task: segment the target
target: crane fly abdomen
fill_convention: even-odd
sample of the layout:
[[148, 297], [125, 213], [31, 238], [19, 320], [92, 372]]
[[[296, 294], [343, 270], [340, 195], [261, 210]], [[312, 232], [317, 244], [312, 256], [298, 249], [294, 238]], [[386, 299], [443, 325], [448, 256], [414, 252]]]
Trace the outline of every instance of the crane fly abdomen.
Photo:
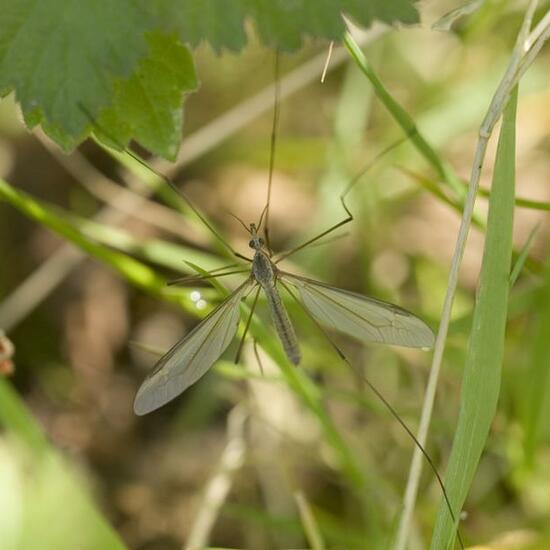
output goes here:
[[267, 255], [262, 250], [257, 250], [254, 256], [252, 267], [252, 271], [256, 280], [262, 288], [267, 298], [270, 314], [288, 359], [295, 365], [299, 364], [301, 358], [301, 354], [296, 334], [285, 307], [282, 301], [276, 286], [276, 268]]
[[272, 319], [286, 354], [289, 359], [293, 364], [298, 365], [301, 358], [301, 353], [295, 331], [278, 291], [274, 283], [272, 286], [262, 287], [266, 295]]

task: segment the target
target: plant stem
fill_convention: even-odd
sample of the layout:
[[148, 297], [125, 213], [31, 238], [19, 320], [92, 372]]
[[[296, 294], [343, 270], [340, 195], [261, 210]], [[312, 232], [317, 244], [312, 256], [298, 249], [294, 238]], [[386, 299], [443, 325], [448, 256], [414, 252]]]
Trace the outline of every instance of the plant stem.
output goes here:
[[[435, 344], [431, 368], [425, 395], [417, 438], [423, 447], [426, 443], [436, 392], [457, 284], [459, 271], [471, 222], [481, 172], [489, 139], [495, 124], [499, 120], [511, 91], [515, 84], [518, 73], [522, 70], [525, 53], [525, 45], [529, 43], [528, 35], [537, 1], [531, 0], [526, 12], [508, 67], [494, 95], [486, 115], [480, 127], [462, 219], [452, 260], [448, 281], [447, 290], [442, 310], [440, 325]], [[404, 500], [404, 505], [395, 546], [396, 550], [404, 550], [408, 541], [411, 523], [422, 467], [422, 452], [415, 448], [409, 474]]]

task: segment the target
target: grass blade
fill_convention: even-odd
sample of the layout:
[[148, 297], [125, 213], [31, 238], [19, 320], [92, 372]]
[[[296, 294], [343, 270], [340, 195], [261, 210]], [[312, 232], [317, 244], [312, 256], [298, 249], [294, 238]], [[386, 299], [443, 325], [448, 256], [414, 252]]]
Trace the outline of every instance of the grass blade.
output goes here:
[[[511, 260], [515, 178], [515, 121], [517, 98], [517, 87], [505, 109], [496, 159], [489, 209], [485, 246], [478, 294], [466, 363], [461, 396], [461, 405], [457, 430], [453, 443], [446, 479], [446, 488], [453, 508], [457, 514], [462, 508], [475, 474], [496, 409], [500, 389], [502, 357], [503, 359]], [[455, 540], [455, 529], [445, 502], [441, 501], [431, 547], [437, 549], [447, 548]]]
[[0, 178], [0, 199], [10, 204], [29, 218], [52, 230], [91, 256], [108, 265], [134, 285], [154, 295], [175, 299], [179, 304], [178, 289], [167, 290], [166, 281], [153, 270], [146, 265], [125, 254], [116, 251], [95, 242], [83, 234], [71, 221], [71, 216], [62, 214], [61, 210], [35, 199], [26, 193], [16, 189], [4, 180]]
[[297, 506], [298, 507], [302, 523], [308, 541], [312, 549], [313, 550], [325, 550], [325, 546], [323, 538], [310, 505], [302, 491], [298, 491], [294, 495]]
[[344, 43], [348, 51], [358, 67], [371, 83], [376, 95], [409, 138], [416, 149], [436, 171], [439, 177], [443, 181], [461, 197], [465, 195], [465, 190], [451, 166], [442, 159], [419, 131], [414, 120], [388, 91], [383, 84], [366, 58], [359, 46], [348, 31], [344, 38]]

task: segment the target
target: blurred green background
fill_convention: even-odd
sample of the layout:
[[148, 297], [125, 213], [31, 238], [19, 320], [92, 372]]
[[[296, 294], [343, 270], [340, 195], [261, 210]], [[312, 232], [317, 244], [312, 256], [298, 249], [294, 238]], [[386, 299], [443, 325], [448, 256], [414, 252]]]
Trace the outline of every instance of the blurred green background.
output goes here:
[[[164, 549], [211, 546], [254, 549], [315, 547], [305, 510], [314, 514], [315, 528], [327, 548], [387, 548], [393, 542], [414, 444], [364, 384], [341, 362], [319, 330], [290, 301], [288, 306], [302, 343], [304, 357], [293, 388], [262, 350], [263, 377], [251, 345], [245, 349], [244, 368], [232, 367], [233, 346], [223, 362], [181, 397], [148, 417], [138, 418], [131, 412], [135, 391], [157, 357], [150, 349], [163, 351], [192, 328], [205, 312], [195, 290], [210, 308], [220, 296], [211, 286], [176, 291], [173, 305], [133, 285], [94, 258], [74, 252], [59, 237], [0, 202], [0, 325], [15, 345], [14, 374], [2, 382], [0, 457], [0, 537], [2, 548], [115, 548]], [[525, 266], [511, 292], [499, 407], [460, 526], [465, 541], [495, 548], [550, 548], [550, 425], [549, 421], [550, 272], [547, 266], [550, 155], [550, 58], [545, 50], [521, 83], [517, 120], [517, 196], [534, 201], [515, 208], [514, 249], [520, 251], [538, 225]], [[443, 199], [459, 204], [460, 196], [440, 184], [438, 176], [409, 141], [384, 156], [354, 189], [349, 202], [355, 218], [341, 239], [293, 255], [286, 268], [338, 286], [396, 303], [423, 317], [436, 331], [461, 214]], [[524, 7], [522, 3], [490, 2], [445, 34], [429, 27], [453, 2], [427, 2], [420, 27], [371, 34], [365, 53], [384, 83], [439, 154], [464, 180], [468, 180], [478, 127], [509, 58]], [[160, 196], [140, 204], [131, 201], [146, 188], [132, 179], [130, 196], [121, 196], [93, 170], [120, 181], [120, 164], [91, 141], [66, 158], [42, 136], [25, 131], [10, 97], [0, 102], [0, 174], [15, 187], [60, 208], [61, 217], [80, 229], [87, 238], [134, 256], [168, 279], [185, 270], [185, 259], [208, 269], [221, 263], [205, 230], [185, 211], [182, 216]], [[344, 217], [338, 197], [355, 173], [403, 134], [347, 54], [321, 85], [318, 77], [281, 102], [271, 209], [271, 234], [275, 250], [287, 250]], [[246, 252], [248, 237], [229, 212], [248, 222], [257, 219], [264, 205], [268, 173], [272, 99], [263, 100], [263, 112], [235, 131], [224, 115], [273, 81], [273, 54], [252, 38], [242, 54], [216, 56], [206, 45], [195, 52], [201, 87], [186, 102], [183, 150], [194, 158], [177, 172], [175, 180], [239, 250]], [[466, 247], [427, 452], [444, 473], [458, 415], [461, 381], [483, 248], [483, 230], [473, 228]], [[414, 432], [417, 426], [431, 355], [425, 351], [360, 345], [335, 335], [335, 341], [380, 390]], [[441, 494], [432, 472], [425, 468], [409, 548], [427, 547]], [[281, 73], [300, 72], [315, 55], [325, 56], [327, 46], [313, 42], [298, 54], [281, 57]], [[492, 139], [482, 179], [483, 188], [489, 188], [497, 140]], [[475, 206], [478, 219], [484, 221], [488, 204], [482, 195]], [[323, 411], [303, 406], [299, 385]], [[89, 223], [106, 206], [117, 214]], [[242, 122], [253, 111], [247, 103], [235, 116]], [[258, 315], [273, 333], [264, 303]], [[365, 486], [357, 487], [356, 467]], [[350, 453], [347, 465], [337, 453]], [[203, 132], [214, 121], [214, 132]]]

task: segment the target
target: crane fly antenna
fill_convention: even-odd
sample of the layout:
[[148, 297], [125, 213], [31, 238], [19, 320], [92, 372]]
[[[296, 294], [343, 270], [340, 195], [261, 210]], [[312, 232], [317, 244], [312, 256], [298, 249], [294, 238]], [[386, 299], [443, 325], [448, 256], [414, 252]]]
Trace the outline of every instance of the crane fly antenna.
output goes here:
[[236, 220], [243, 226], [247, 233], [250, 233], [250, 228], [237, 216], [231, 212], [227, 211], [227, 214], [234, 218]]
[[347, 232], [341, 233], [332, 237], [326, 239], [319, 242], [316, 242], [311, 245], [311, 247], [315, 247], [322, 246], [335, 242], [349, 236], [351, 232]]
[[223, 246], [230, 254], [250, 262], [250, 259], [242, 255], [232, 248], [229, 244], [206, 218], [186, 193], [185, 193], [167, 176], [156, 170], [137, 154], [126, 147], [96, 121], [91, 114], [83, 104], [79, 102], [78, 106], [86, 116], [94, 128], [98, 130], [120, 149], [130, 156], [134, 160], [164, 182], [179, 196], [184, 199], [188, 206], [210, 232]]
[[241, 340], [240, 341], [234, 363], [238, 363], [240, 360], [241, 354], [244, 346], [245, 340], [249, 330], [250, 326], [254, 313], [258, 300], [261, 288], [259, 284], [255, 293], [253, 302], [250, 309], [250, 312], [247, 319]]
[[276, 48], [274, 60], [274, 103], [272, 129], [271, 135], [270, 148], [269, 173], [268, 177], [267, 194], [267, 201], [258, 223], [258, 231], [264, 222], [264, 233], [267, 249], [271, 252], [269, 228], [269, 215], [271, 196], [273, 174], [275, 158], [277, 130], [280, 110], [280, 86], [279, 75], [280, 57], [279, 50]]
[[[268, 208], [268, 204], [266, 202], [266, 204], [262, 210], [259, 221], [257, 225], [258, 230], [260, 229], [265, 215]], [[268, 194], [269, 196], [269, 191]]]
[[258, 363], [262, 377], [264, 374], [264, 370], [258, 350], [256, 338], [253, 341], [253, 348], [256, 360]]

